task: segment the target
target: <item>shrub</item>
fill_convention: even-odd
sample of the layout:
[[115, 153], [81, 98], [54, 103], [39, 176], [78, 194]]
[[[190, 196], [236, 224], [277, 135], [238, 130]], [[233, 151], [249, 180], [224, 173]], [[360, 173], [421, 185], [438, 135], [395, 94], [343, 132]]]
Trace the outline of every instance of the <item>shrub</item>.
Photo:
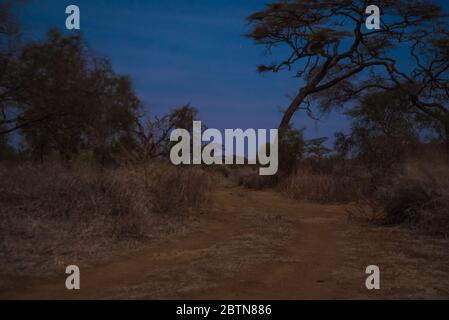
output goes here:
[[416, 229], [427, 234], [438, 235], [449, 235], [449, 166], [447, 162], [434, 160], [430, 162], [408, 162], [401, 171], [392, 179], [390, 183], [384, 185], [378, 189], [374, 196], [373, 206], [382, 213], [381, 218], [382, 222], [389, 225], [405, 225]]
[[202, 170], [193, 168], [175, 168], [169, 165], [165, 165], [163, 170], [151, 170], [146, 179], [149, 180], [149, 189], [152, 199], [152, 211], [160, 213], [178, 213], [184, 211], [198, 210], [207, 200], [208, 191], [211, 185], [212, 177]]
[[74, 167], [70, 169], [57, 165], [34, 166], [30, 165], [0, 166], [0, 251], [1, 271], [27, 270], [31, 272], [40, 272], [64, 258], [73, 257], [95, 260], [97, 256], [104, 256], [113, 247], [127, 246], [149, 238], [157, 238], [184, 228], [186, 213], [194, 212], [202, 208], [206, 203], [210, 185], [208, 176], [201, 169], [179, 168], [164, 164], [155, 163], [150, 165], [130, 166], [114, 169], [100, 169], [90, 166]]
[[[22, 166], [8, 169], [4, 168], [0, 169], [0, 199], [2, 216], [8, 215], [25, 216], [29, 218], [49, 218], [63, 222], [86, 221], [99, 218], [113, 221], [114, 226], [114, 234], [139, 234], [145, 225], [145, 219], [155, 213], [180, 213], [194, 209], [198, 209], [206, 200], [206, 196], [209, 186], [207, 177], [201, 170], [178, 168], [167, 165], [154, 164], [142, 166], [132, 166], [111, 170], [94, 169], [88, 166], [80, 167], [69, 170], [57, 165], [37, 167], [29, 166]], [[117, 230], [117, 224], [122, 225]]]

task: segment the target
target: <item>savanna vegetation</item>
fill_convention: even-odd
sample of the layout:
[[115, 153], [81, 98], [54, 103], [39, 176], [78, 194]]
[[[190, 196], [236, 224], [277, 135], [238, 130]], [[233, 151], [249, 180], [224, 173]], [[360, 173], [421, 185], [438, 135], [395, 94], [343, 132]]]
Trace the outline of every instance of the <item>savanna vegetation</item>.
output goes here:
[[[449, 233], [445, 200], [448, 196], [447, 188], [443, 187], [449, 176], [448, 150], [449, 90], [449, 62], [447, 13], [430, 1], [377, 1], [383, 16], [381, 30], [367, 30], [364, 24], [366, 1], [281, 1], [268, 5], [265, 10], [247, 17], [251, 27], [248, 37], [268, 49], [280, 62], [259, 66], [259, 72], [293, 72], [302, 84], [289, 106], [285, 109], [280, 126], [280, 164], [287, 178], [279, 180], [279, 188], [295, 199], [325, 202], [363, 201], [377, 211], [382, 222], [389, 224], [404, 224], [445, 235]], [[292, 127], [293, 116], [301, 111], [314, 118], [333, 111], [344, 112], [353, 124], [349, 133], [336, 133], [334, 149], [330, 149], [325, 138], [306, 141]]]
[[[169, 164], [170, 132], [175, 128], [189, 129], [198, 116], [197, 109], [188, 105], [176, 108], [162, 116], [152, 116], [146, 113], [141, 102], [135, 93], [130, 77], [116, 73], [108, 59], [95, 55], [81, 34], [66, 35], [56, 29], [49, 30], [45, 39], [31, 42], [23, 42], [20, 23], [14, 13], [16, 1], [1, 1], [0, 9], [0, 228], [2, 272], [20, 269], [43, 273], [54, 261], [47, 261], [49, 251], [55, 260], [68, 254], [82, 257], [86, 260], [100, 257], [116, 246], [132, 246], [139, 242], [158, 238], [187, 229], [190, 220], [205, 208], [213, 174], [198, 168], [177, 168]], [[75, 237], [80, 242], [69, 251], [64, 247]]]
[[[157, 116], [149, 113], [135, 92], [131, 77], [116, 73], [108, 58], [97, 56], [81, 34], [66, 34], [56, 29], [50, 29], [43, 40], [28, 42], [23, 41], [21, 25], [13, 11], [16, 1], [2, 1], [0, 5], [0, 248], [1, 273], [19, 270], [43, 273], [48, 266], [46, 261], [49, 251], [56, 261], [70, 255], [86, 260], [99, 259], [111, 250], [119, 250], [164, 237], [171, 233], [182, 232], [210, 206], [209, 192], [223, 181], [258, 190], [271, 188], [297, 201], [353, 205], [361, 208], [372, 224], [404, 226], [423, 234], [446, 238], [449, 234], [449, 31], [446, 12], [430, 1], [377, 1], [386, 17], [379, 32], [364, 29], [366, 1], [294, 0], [276, 2], [249, 16], [249, 38], [267, 49], [278, 62], [258, 67], [260, 72], [292, 72], [301, 85], [291, 103], [283, 112], [280, 124], [280, 172], [274, 177], [259, 177], [253, 166], [177, 167], [170, 165], [170, 133], [176, 128], [191, 130], [193, 120], [199, 120], [199, 111], [191, 105], [182, 106]], [[310, 140], [304, 139], [304, 129], [294, 127], [294, 116], [302, 115], [318, 118], [330, 112], [344, 112], [351, 124], [350, 131]], [[68, 251], [63, 244], [70, 243], [75, 235], [78, 243]]]

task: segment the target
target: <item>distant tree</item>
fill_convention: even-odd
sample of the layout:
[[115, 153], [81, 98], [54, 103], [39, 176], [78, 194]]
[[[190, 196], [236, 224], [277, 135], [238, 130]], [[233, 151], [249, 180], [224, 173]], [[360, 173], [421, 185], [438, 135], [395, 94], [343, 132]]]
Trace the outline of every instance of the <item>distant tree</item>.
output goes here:
[[372, 135], [383, 135], [387, 137], [401, 137], [405, 139], [408, 137], [412, 138], [417, 137], [420, 118], [416, 111], [410, 103], [408, 96], [403, 94], [400, 90], [389, 90], [369, 94], [363, 97], [357, 105], [345, 113], [353, 119], [354, 119], [357, 126], [365, 128], [370, 131]]
[[341, 132], [336, 132], [334, 136], [334, 149], [336, 153], [336, 157], [340, 158], [341, 159], [347, 159], [350, 155], [351, 150], [353, 146], [353, 142], [351, 139], [350, 135], [346, 135], [345, 133]]
[[284, 173], [288, 174], [296, 171], [298, 164], [302, 159], [304, 155], [305, 149], [305, 143], [303, 134], [303, 130], [296, 129], [290, 124], [282, 137], [279, 143], [283, 147], [280, 151], [279, 155], [279, 159], [283, 169]]
[[422, 120], [421, 114], [417, 113], [413, 105], [410, 101], [408, 95], [398, 89], [396, 90], [383, 91], [367, 95], [354, 107], [345, 114], [352, 118], [352, 125], [350, 135], [345, 135], [339, 132], [336, 136], [336, 149], [344, 156], [350, 156], [358, 160], [363, 164], [371, 169], [375, 169], [386, 170], [391, 168], [409, 154], [418, 143], [420, 139], [420, 131], [425, 125]]
[[137, 143], [133, 153], [135, 158], [139, 159], [141, 161], [146, 161], [152, 158], [163, 157], [169, 157], [171, 145], [170, 136], [171, 132], [175, 129], [184, 129], [192, 133], [193, 121], [199, 120], [199, 113], [196, 107], [186, 105], [171, 111], [165, 115], [148, 119], [141, 118], [136, 120], [137, 127], [135, 132], [137, 139]]
[[324, 145], [328, 140], [327, 136], [321, 138], [312, 139], [307, 141], [306, 140], [306, 144], [305, 148], [306, 152], [306, 156], [309, 160], [318, 161], [323, 160], [331, 151], [329, 148]]
[[193, 121], [199, 121], [199, 112], [197, 108], [193, 107], [188, 104], [180, 108], [171, 111], [168, 115], [168, 121], [174, 128], [179, 129], [184, 129], [192, 133]]
[[[365, 26], [365, 10], [371, 1], [333, 0], [283, 0], [267, 6], [264, 11], [255, 13], [247, 18], [253, 28], [248, 35], [258, 43], [266, 46], [271, 53], [277, 49], [286, 56], [271, 65], [258, 67], [260, 72], [278, 72], [285, 69], [295, 71], [297, 77], [303, 80], [303, 85], [285, 111], [279, 127], [281, 135], [286, 131], [295, 113], [300, 109], [311, 110], [314, 105], [319, 105], [322, 110], [340, 106], [366, 90], [373, 88], [391, 87], [390, 74], [400, 83], [397, 59], [397, 50], [401, 50], [405, 47], [412, 47], [414, 42], [423, 42], [438, 30], [446, 30], [446, 16], [440, 7], [430, 1], [406, 0], [391, 1], [381, 0], [375, 2], [382, 10], [381, 30], [367, 30]], [[423, 71], [421, 76], [427, 79], [426, 83], [446, 68], [444, 63], [437, 59], [435, 76], [426, 75]], [[422, 109], [428, 106], [422, 102], [418, 103]], [[438, 42], [443, 51], [445, 42]], [[317, 99], [320, 104], [313, 104]]]

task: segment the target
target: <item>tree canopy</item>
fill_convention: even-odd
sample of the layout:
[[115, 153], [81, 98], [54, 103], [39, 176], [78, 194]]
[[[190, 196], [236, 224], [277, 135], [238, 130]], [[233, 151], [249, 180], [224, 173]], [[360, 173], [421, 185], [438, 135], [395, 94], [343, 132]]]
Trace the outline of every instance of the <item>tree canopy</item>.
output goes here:
[[[304, 81], [302, 86], [284, 113], [280, 126], [281, 133], [287, 129], [295, 113], [302, 109], [310, 112], [316, 104], [321, 111], [341, 106], [369, 90], [384, 90], [398, 87], [409, 96], [416, 108], [432, 117], [447, 118], [447, 98], [448, 42], [447, 16], [440, 7], [430, 1], [409, 0], [380, 0], [375, 3], [382, 9], [381, 30], [368, 30], [365, 25], [367, 5], [373, 4], [366, 1], [338, 0], [283, 0], [268, 5], [264, 11], [255, 13], [248, 17], [251, 27], [248, 36], [278, 56], [278, 61], [268, 65], [259, 66], [260, 72], [288, 70], [295, 72], [296, 76]], [[415, 63], [412, 67], [404, 67], [401, 59], [409, 59]]]

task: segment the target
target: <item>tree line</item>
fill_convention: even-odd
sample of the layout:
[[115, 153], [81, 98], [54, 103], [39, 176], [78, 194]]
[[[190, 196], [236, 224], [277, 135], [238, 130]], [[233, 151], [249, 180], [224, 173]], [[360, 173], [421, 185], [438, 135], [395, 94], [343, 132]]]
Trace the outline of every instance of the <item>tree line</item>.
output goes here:
[[[285, 70], [293, 72], [302, 84], [292, 102], [283, 112], [280, 124], [280, 165], [287, 171], [294, 169], [307, 143], [303, 141], [301, 131], [293, 128], [293, 117], [301, 110], [313, 117], [336, 109], [345, 112], [353, 121], [350, 134], [337, 133], [335, 150], [343, 157], [359, 157], [373, 163], [393, 161], [419, 141], [426, 132], [449, 148], [449, 36], [448, 15], [441, 7], [429, 0], [376, 1], [382, 11], [381, 30], [368, 30], [365, 25], [367, 1], [359, 0], [290, 0], [275, 2], [248, 17], [250, 29], [248, 37], [267, 48], [279, 61], [258, 67], [260, 72], [278, 72]], [[40, 161], [56, 154], [67, 164], [76, 156], [88, 154], [104, 165], [118, 154], [140, 161], [168, 155], [170, 146], [169, 135], [174, 128], [190, 129], [193, 120], [198, 120], [198, 110], [188, 105], [160, 117], [145, 117], [143, 105], [134, 91], [130, 78], [116, 73], [108, 59], [95, 55], [81, 34], [66, 35], [55, 29], [50, 30], [44, 40], [22, 43], [20, 23], [13, 13], [16, 1], [9, 0], [0, 3], [0, 153], [3, 157], [14, 150], [7, 139], [18, 132], [22, 135], [27, 156]], [[309, 148], [324, 154], [323, 140], [317, 139], [308, 143]]]
[[198, 117], [198, 112], [194, 107], [186, 106], [174, 110], [165, 116], [150, 118], [145, 115], [142, 103], [134, 91], [130, 77], [115, 73], [109, 59], [95, 55], [80, 33], [66, 35], [56, 29], [49, 30], [44, 40], [22, 43], [20, 23], [13, 12], [15, 2], [7, 1], [0, 4], [0, 155], [6, 157], [13, 153], [14, 149], [7, 139], [18, 132], [23, 138], [23, 153], [34, 160], [43, 161], [48, 157], [57, 155], [64, 163], [69, 164], [74, 157], [87, 154], [102, 164], [112, 161], [115, 155], [125, 155], [139, 161], [168, 154], [170, 130], [180, 127], [190, 128], [193, 120]]

